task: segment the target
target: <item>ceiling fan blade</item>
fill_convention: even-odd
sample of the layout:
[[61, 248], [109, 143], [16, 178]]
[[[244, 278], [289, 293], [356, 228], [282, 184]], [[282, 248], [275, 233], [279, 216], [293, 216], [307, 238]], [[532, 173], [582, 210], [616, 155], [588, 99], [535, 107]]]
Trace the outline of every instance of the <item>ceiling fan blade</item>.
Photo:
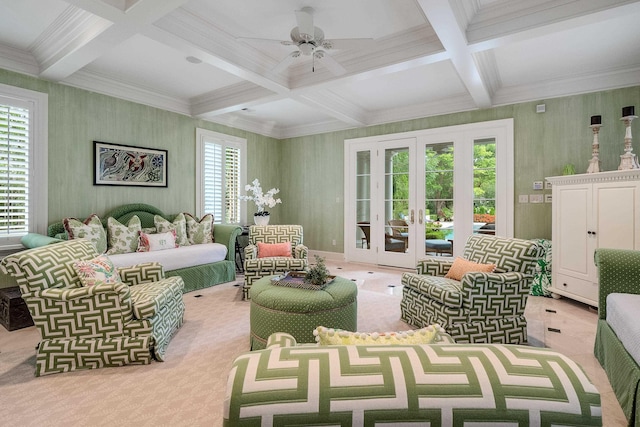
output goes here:
[[315, 56], [323, 66], [324, 66], [332, 73], [337, 76], [341, 75], [346, 73], [346, 69], [334, 59], [329, 55], [322, 51], [317, 51]]
[[296, 45], [290, 40], [277, 40], [273, 39], [253, 38], [243, 37], [239, 37], [235, 39], [243, 42], [253, 42], [273, 44], [279, 44], [287, 46], [289, 46]]
[[277, 74], [283, 71], [288, 67], [300, 56], [300, 52], [298, 51], [294, 51], [286, 57], [272, 69], [273, 73]]
[[313, 40], [315, 31], [314, 29], [313, 16], [313, 8], [309, 7], [305, 7], [300, 10], [295, 11], [296, 18], [297, 24], [301, 37], [307, 41]]
[[324, 40], [322, 43], [322, 47], [327, 50], [332, 49], [364, 49], [371, 48], [375, 46], [375, 40], [371, 38], [350, 38], [346, 39], [336, 39]]

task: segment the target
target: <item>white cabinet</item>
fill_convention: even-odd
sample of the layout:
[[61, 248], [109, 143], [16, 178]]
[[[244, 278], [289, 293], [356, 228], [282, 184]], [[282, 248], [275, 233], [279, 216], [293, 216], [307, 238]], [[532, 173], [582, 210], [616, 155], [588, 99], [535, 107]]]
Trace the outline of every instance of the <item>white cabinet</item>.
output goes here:
[[552, 283], [551, 292], [577, 300], [598, 307], [598, 286], [597, 271], [594, 261], [594, 251], [598, 248], [634, 249], [640, 250], [640, 170], [633, 170], [574, 175], [546, 178], [552, 185], [552, 197], [553, 201], [552, 214]]

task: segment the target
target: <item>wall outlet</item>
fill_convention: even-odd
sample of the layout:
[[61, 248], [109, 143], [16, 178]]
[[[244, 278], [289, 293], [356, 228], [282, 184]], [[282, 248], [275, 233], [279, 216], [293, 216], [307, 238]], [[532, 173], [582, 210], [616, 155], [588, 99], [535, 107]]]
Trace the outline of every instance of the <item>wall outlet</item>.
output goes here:
[[529, 201], [529, 196], [527, 195], [519, 195], [518, 203], [528, 203]]
[[550, 194], [545, 194], [545, 195], [544, 199], [545, 203], [552, 203], [552, 195]]
[[545, 181], [545, 189], [547, 190], [551, 190], [552, 188], [552, 183], [548, 181]]
[[533, 184], [533, 190], [542, 190], [543, 188], [543, 182], [541, 181], [534, 181]]
[[335, 239], [332, 240], [332, 245], [335, 246], [337, 245], [335, 244], [337, 244]]

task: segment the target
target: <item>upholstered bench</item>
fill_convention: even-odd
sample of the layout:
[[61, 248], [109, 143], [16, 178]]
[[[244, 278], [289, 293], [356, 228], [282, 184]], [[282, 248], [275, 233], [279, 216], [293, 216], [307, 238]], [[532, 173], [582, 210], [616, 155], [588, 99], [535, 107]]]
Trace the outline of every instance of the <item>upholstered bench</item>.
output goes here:
[[242, 354], [234, 361], [229, 377], [224, 405], [224, 426], [321, 425], [421, 425], [441, 426], [484, 425], [517, 425], [521, 426], [564, 425], [602, 426], [600, 394], [578, 365], [566, 356], [548, 349], [514, 345], [490, 344], [445, 344], [296, 346], [293, 338], [279, 338], [275, 342], [270, 339], [269, 348]]
[[286, 332], [294, 336], [299, 343], [314, 343], [313, 329], [321, 325], [328, 327], [355, 331], [357, 327], [357, 287], [354, 282], [344, 278], [337, 277], [322, 290], [312, 290], [287, 287], [273, 284], [271, 279], [273, 275], [257, 280], [250, 289], [250, 344], [252, 350], [263, 349], [270, 335], [276, 332]]

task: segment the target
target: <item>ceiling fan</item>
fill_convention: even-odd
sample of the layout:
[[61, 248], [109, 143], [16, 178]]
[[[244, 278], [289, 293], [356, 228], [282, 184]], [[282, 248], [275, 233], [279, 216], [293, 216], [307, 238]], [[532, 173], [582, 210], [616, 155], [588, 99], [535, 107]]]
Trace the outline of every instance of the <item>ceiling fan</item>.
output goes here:
[[344, 49], [357, 48], [361, 49], [371, 45], [374, 40], [369, 38], [334, 39], [330, 40], [325, 40], [323, 30], [318, 27], [314, 26], [313, 17], [314, 9], [310, 7], [304, 7], [295, 11], [297, 26], [292, 29], [290, 33], [291, 40], [275, 40], [242, 38], [242, 40], [256, 40], [268, 42], [276, 42], [283, 45], [290, 46], [296, 46], [298, 49], [290, 54], [274, 67], [273, 72], [278, 73], [284, 70], [299, 58], [307, 56], [311, 56], [313, 61], [312, 71], [315, 71], [315, 59], [319, 60], [327, 69], [335, 75], [343, 75], [347, 70], [326, 52], [332, 49]]

